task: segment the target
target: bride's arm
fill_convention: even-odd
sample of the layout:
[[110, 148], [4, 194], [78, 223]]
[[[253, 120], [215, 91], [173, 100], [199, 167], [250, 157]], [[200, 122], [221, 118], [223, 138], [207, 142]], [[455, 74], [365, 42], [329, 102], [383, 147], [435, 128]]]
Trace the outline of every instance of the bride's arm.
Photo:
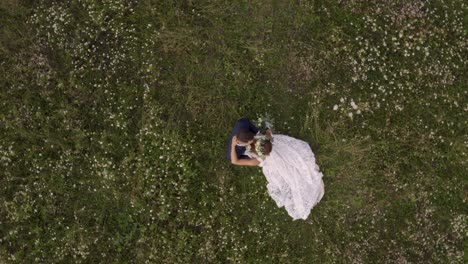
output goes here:
[[266, 131], [266, 136], [271, 140], [269, 141], [273, 142], [272, 132], [271, 129], [268, 128]]
[[248, 166], [256, 166], [260, 163], [258, 160], [254, 159], [238, 159], [237, 154], [235, 149], [237, 140], [236, 136], [235, 135], [232, 139], [231, 152], [231, 163], [235, 165]]

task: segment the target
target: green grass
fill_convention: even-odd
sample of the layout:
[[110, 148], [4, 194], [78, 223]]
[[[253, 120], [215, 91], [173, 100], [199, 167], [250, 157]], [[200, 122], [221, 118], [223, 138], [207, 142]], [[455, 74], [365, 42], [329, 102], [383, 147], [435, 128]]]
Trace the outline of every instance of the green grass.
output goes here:
[[[463, 1], [340, 1], [313, 1], [131, 1], [117, 0], [95, 1], [42, 1], [9, 0], [0, 2], [0, 263], [462, 263], [466, 262], [467, 132], [467, 80], [466, 76], [467, 8]], [[277, 208], [267, 192], [265, 179], [259, 168], [234, 167], [225, 160], [225, 149], [230, 131], [239, 117], [256, 118], [265, 114], [272, 115], [276, 132], [309, 141], [324, 176], [326, 194], [306, 220], [292, 221], [283, 208]]]

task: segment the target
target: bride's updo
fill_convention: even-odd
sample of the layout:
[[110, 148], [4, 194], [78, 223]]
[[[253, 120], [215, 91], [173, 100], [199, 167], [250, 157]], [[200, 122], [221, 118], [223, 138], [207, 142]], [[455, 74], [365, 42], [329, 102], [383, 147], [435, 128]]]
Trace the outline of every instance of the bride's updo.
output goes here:
[[272, 150], [272, 144], [270, 140], [266, 138], [261, 138], [263, 139], [258, 139], [258, 141], [254, 143], [255, 147], [255, 151], [258, 155], [262, 156], [266, 156], [270, 154]]
[[264, 142], [262, 151], [264, 154], [265, 155], [269, 155], [271, 153], [272, 149], [272, 144], [270, 140], [265, 140], [265, 142]]

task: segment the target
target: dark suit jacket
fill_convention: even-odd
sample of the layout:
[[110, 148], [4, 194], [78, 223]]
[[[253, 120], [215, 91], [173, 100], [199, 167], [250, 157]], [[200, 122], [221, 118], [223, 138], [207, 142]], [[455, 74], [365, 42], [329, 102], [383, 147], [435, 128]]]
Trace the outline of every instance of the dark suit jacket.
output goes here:
[[[227, 149], [227, 160], [231, 162], [231, 150], [232, 138], [237, 134], [239, 130], [243, 129], [247, 129], [251, 131], [255, 134], [259, 131], [257, 127], [256, 127], [246, 118], [240, 118], [236, 123], [230, 135], [228, 144]], [[249, 157], [242, 154], [245, 152], [246, 148], [241, 146], [236, 146], [236, 150], [237, 156], [240, 159], [249, 159]]]

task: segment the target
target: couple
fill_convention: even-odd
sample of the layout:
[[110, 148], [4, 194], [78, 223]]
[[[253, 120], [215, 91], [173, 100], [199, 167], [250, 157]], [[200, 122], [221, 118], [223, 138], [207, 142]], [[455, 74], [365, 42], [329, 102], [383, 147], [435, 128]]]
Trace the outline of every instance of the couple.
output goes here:
[[278, 207], [285, 207], [288, 213], [294, 220], [299, 219], [306, 219], [310, 213], [311, 209], [320, 201], [324, 194], [324, 184], [322, 180], [322, 174], [319, 170], [318, 166], [315, 162], [315, 157], [310, 147], [306, 142], [284, 135], [277, 134], [273, 136], [271, 129], [267, 128], [265, 135], [261, 134], [258, 128], [253, 125], [247, 118], [243, 118], [237, 121], [231, 133], [227, 151], [227, 158], [232, 164], [244, 166], [260, 166], [268, 182], [267, 187], [269, 194], [276, 203]]

